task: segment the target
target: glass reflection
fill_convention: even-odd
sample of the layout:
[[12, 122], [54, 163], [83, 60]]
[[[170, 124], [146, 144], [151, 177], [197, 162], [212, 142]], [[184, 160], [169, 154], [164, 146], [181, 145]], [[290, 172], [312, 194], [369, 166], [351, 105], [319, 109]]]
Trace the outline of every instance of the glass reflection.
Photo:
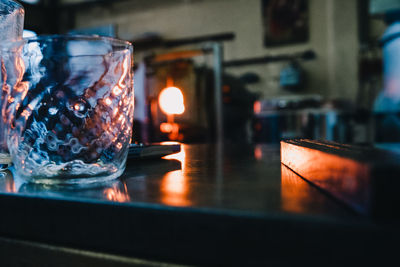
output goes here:
[[103, 191], [106, 198], [107, 199], [111, 201], [118, 202], [126, 202], [130, 201], [130, 195], [129, 197], [127, 186], [125, 182], [119, 182], [121, 183], [116, 183], [111, 186], [111, 187], [104, 189], [104, 191]]
[[[35, 195], [43, 197], [68, 198], [78, 199], [87, 198], [111, 201], [116, 202], [127, 202], [131, 200], [125, 180], [119, 179], [102, 183], [93, 184], [89, 186], [69, 185], [50, 185], [24, 182], [18, 186], [14, 186], [14, 192], [31, 195]], [[17, 185], [20, 178], [10, 177]]]
[[5, 170], [0, 172], [0, 190], [1, 192], [14, 193], [17, 191], [16, 188], [12, 173], [8, 170]]

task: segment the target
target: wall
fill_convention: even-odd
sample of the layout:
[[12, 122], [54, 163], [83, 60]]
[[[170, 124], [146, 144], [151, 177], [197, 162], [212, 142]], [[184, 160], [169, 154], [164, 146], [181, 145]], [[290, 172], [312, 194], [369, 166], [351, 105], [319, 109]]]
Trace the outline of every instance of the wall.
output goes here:
[[[76, 27], [98, 26], [113, 22], [117, 25], [120, 38], [131, 40], [138, 34], [145, 32], [159, 32], [166, 38], [180, 38], [225, 32], [235, 32], [236, 36], [235, 41], [225, 43], [224, 58], [228, 60], [303, 51], [307, 49], [313, 49], [317, 55], [317, 59], [303, 64], [308, 74], [308, 85], [305, 93], [318, 93], [328, 98], [341, 97], [355, 99], [357, 87], [357, 57], [358, 53], [357, 26], [357, 0], [309, 0], [310, 26], [310, 39], [307, 43], [268, 49], [263, 46], [263, 34], [261, 4], [261, 0], [197, 0], [165, 1], [153, 0], [149, 1], [137, 0], [136, 1], [115, 3], [112, 7], [98, 6], [90, 9], [80, 10], [76, 15]], [[258, 73], [262, 78], [259, 83], [251, 86], [251, 90], [261, 93], [265, 97], [290, 94], [279, 88], [278, 82], [279, 72], [283, 63], [231, 68], [226, 70], [238, 75], [251, 71]]]
[[376, 14], [383, 13], [386, 11], [387, 11], [400, 8], [400, 0], [370, 0], [370, 5], [369, 9], [371, 14]]

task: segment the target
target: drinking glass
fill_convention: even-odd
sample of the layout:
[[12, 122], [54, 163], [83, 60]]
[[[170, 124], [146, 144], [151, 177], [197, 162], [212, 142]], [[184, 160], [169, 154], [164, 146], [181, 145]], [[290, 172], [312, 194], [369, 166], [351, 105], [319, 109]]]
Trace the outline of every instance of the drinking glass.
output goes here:
[[50, 184], [82, 184], [113, 179], [121, 175], [124, 171], [132, 132], [133, 112], [133, 99], [134, 95], [132, 77], [132, 45], [128, 42], [105, 37], [63, 35], [28, 37], [20, 53], [24, 66], [24, 74], [19, 84], [19, 91], [12, 100], [9, 108], [10, 126], [8, 137], [8, 146], [17, 175], [31, 182]]
[[14, 100], [13, 96], [23, 89], [20, 82], [24, 71], [24, 65], [20, 56], [24, 41], [8, 41], [0, 43], [0, 171], [5, 170], [11, 162], [11, 158], [8, 151], [7, 142], [7, 137], [9, 126], [9, 121], [11, 118], [9, 115], [9, 109], [10, 103]]

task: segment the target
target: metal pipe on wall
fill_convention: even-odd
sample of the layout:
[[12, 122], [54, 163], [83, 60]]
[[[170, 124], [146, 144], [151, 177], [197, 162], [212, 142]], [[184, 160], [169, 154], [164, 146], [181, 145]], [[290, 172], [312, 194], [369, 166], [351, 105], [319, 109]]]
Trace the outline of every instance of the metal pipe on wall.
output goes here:
[[218, 43], [212, 43], [213, 57], [214, 84], [214, 88], [215, 114], [215, 120], [216, 140], [218, 143], [223, 141], [224, 134], [223, 119], [223, 110], [222, 87], [222, 78], [223, 68], [222, 64], [223, 60], [223, 48], [222, 44]]

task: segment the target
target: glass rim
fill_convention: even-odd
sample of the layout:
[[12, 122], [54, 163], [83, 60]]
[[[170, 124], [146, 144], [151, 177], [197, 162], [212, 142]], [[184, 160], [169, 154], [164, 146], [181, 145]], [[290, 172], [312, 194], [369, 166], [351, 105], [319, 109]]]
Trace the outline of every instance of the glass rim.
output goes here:
[[25, 44], [30, 42], [41, 41], [52, 41], [55, 39], [69, 40], [88, 41], [101, 41], [110, 43], [110, 44], [119, 46], [129, 50], [133, 51], [133, 46], [131, 42], [124, 40], [111, 37], [96, 35], [87, 35], [65, 34], [54, 34], [56, 35], [49, 34], [44, 35], [40, 35], [29, 37], [22, 38], [22, 39], [3, 42], [0, 42], [0, 51], [9, 51], [20, 47]]
[[0, 45], [0, 51], [9, 50], [11, 49], [9, 48], [15, 48], [13, 49], [20, 47], [27, 42], [26, 41], [25, 39], [20, 39], [18, 40], [6, 40], [5, 42], [1, 42]]
[[52, 41], [56, 39], [67, 40], [89, 41], [102, 41], [109, 42], [109, 43], [121, 46], [132, 49], [133, 47], [132, 43], [128, 41], [116, 38], [106, 36], [94, 35], [69, 34], [46, 34], [42, 35], [39, 35], [30, 37], [26, 37], [22, 39], [27, 42], [36, 41]]

